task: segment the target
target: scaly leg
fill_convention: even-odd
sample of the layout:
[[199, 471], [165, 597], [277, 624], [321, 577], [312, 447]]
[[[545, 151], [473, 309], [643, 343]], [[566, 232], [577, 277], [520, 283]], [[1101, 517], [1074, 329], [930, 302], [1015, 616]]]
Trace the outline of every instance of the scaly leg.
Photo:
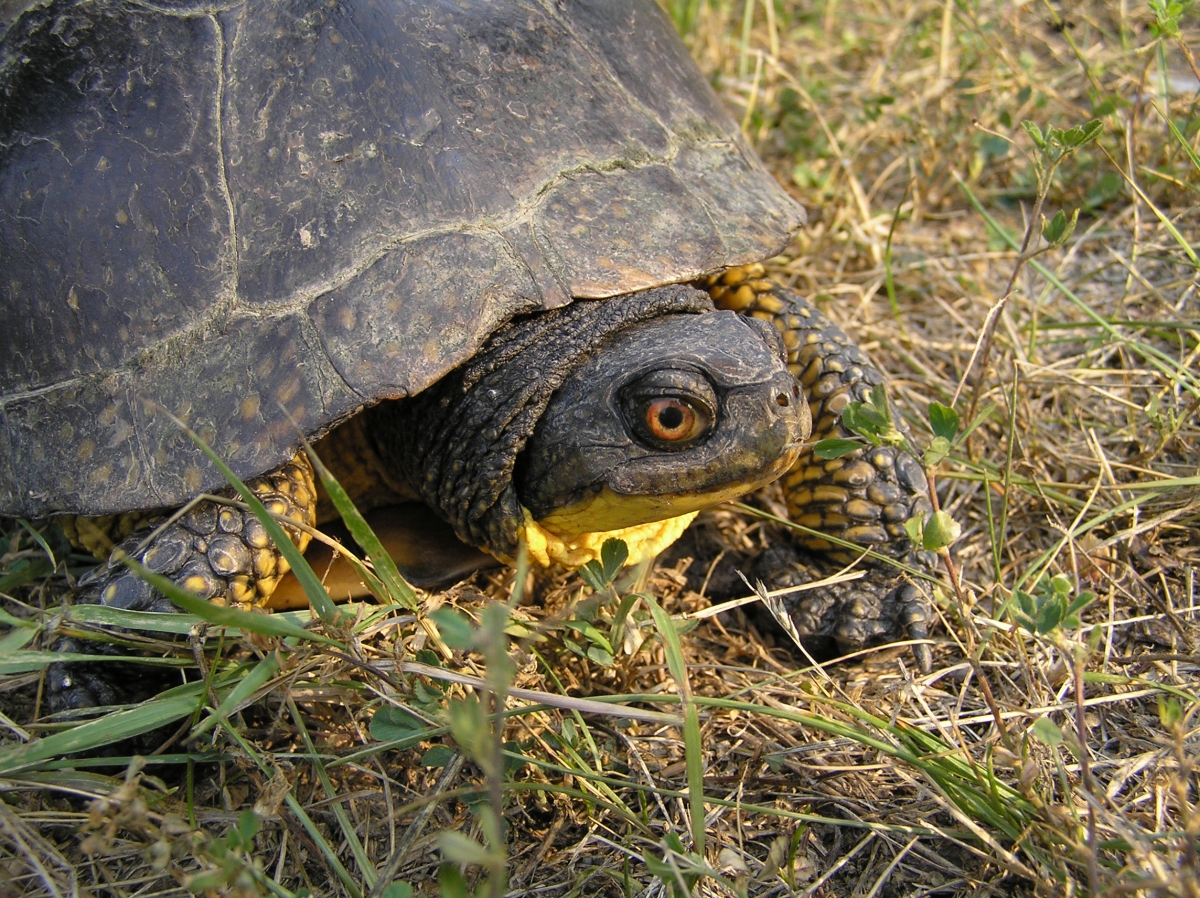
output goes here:
[[[247, 607], [264, 604], [290, 566], [253, 512], [203, 499], [167, 525], [149, 523], [115, 548], [196, 595], [217, 604]], [[48, 701], [51, 712], [138, 701], [159, 691], [160, 684], [145, 676], [145, 668], [105, 663], [61, 662], [50, 665], [47, 672]], [[81, 579], [75, 604], [98, 604], [138, 611], [175, 612], [179, 608], [119, 561], [110, 560]], [[247, 483], [269, 511], [301, 524], [313, 526], [317, 512], [313, 470], [303, 451], [282, 467]], [[67, 636], [55, 646], [55, 652], [109, 654], [112, 648]], [[307, 532], [284, 525], [296, 545], [303, 552], [310, 538]]]
[[[819, 533], [794, 535], [793, 544], [776, 546], [761, 557], [756, 572], [770, 590], [805, 583], [829, 576], [861, 554], [833, 543], [822, 535], [833, 536], [895, 558], [915, 568], [932, 569], [933, 557], [914, 548], [903, 526], [911, 517], [931, 512], [926, 478], [918, 459], [897, 447], [866, 447], [835, 460], [822, 460], [806, 449], [783, 481], [791, 521]], [[764, 278], [762, 266], [746, 266], [714, 276], [705, 284], [717, 305], [770, 321], [781, 331], [788, 351], [788, 365], [805, 389], [813, 419], [812, 441], [855, 436], [843, 427], [841, 413], [851, 401], [865, 401], [884, 376], [841, 329], [799, 295]], [[926, 639], [934, 616], [932, 606], [923, 588], [886, 563], [867, 561], [868, 577], [818, 591], [805, 591], [784, 598], [781, 607], [799, 637], [832, 637], [843, 650], [903, 638]], [[930, 666], [929, 648], [921, 645], [916, 654], [922, 669]]]

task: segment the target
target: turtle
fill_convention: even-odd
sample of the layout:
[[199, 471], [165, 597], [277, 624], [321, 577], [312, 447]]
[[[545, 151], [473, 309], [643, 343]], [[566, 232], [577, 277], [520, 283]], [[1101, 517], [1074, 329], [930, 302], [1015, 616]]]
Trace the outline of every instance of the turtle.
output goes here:
[[[222, 498], [223, 477], [180, 425], [186, 425], [256, 491], [302, 550], [324, 506], [302, 443], [310, 441], [366, 505], [421, 501], [465, 543], [510, 562], [524, 545], [539, 563], [584, 564], [614, 534], [631, 545], [631, 561], [649, 557], [676, 538], [698, 510], [783, 478], [797, 521], [898, 558], [917, 558], [902, 525], [929, 507], [921, 465], [899, 448], [870, 446], [837, 460], [819, 461], [806, 439], [841, 434], [840, 411], [884, 379], [853, 341], [801, 295], [766, 278], [761, 263], [787, 247], [805, 214], [756, 157], [654, 0], [342, 0], [318, 5], [290, 0], [14, 0], [0, 12], [0, 329], [0, 515], [59, 519], [78, 542], [104, 556], [114, 548], [211, 601], [250, 607], [267, 603], [288, 566], [256, 517]], [[922, 588], [879, 570], [854, 592], [787, 601], [784, 612], [798, 636], [833, 634], [846, 645], [928, 633], [932, 610]], [[175, 607], [112, 556], [81, 581], [75, 601], [162, 612]], [[123, 701], [132, 686], [88, 665], [59, 663], [48, 674], [52, 711]], [[775, 565], [789, 579], [810, 579], [856, 555], [812, 534]]]

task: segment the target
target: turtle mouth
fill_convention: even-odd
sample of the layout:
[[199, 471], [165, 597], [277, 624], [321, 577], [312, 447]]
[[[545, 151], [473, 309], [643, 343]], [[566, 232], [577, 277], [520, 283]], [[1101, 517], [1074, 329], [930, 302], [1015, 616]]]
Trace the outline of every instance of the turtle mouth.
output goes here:
[[771, 464], [753, 476], [746, 476], [714, 486], [702, 486], [689, 490], [674, 487], [665, 492], [654, 492], [645, 484], [630, 492], [623, 492], [606, 483], [582, 499], [559, 507], [537, 518], [539, 525], [565, 539], [575, 538], [583, 534], [612, 531], [674, 518], [739, 498], [778, 479], [795, 463], [803, 445], [803, 441], [790, 444]]

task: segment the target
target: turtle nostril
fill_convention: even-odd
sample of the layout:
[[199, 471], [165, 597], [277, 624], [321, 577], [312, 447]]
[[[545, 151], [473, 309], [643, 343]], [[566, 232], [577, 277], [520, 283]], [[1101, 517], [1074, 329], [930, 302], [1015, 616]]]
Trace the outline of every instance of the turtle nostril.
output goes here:
[[789, 404], [789, 400], [788, 396], [784, 393], [779, 393], [776, 397], [776, 402], [779, 406], [783, 407], [787, 407]]

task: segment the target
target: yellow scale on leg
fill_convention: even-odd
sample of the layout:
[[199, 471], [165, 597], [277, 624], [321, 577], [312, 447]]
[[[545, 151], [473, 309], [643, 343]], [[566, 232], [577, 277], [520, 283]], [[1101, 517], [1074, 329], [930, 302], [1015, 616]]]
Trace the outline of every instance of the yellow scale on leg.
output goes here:
[[[115, 546], [115, 550], [174, 580], [179, 586], [216, 604], [246, 607], [264, 604], [290, 567], [253, 511], [204, 498], [176, 514], [149, 511], [121, 518], [136, 518], [139, 528]], [[303, 552], [311, 538], [309, 533], [286, 524], [286, 520], [308, 526], [315, 525], [317, 492], [311, 465], [303, 452], [290, 462], [272, 472], [250, 480], [247, 484], [270, 513], [283, 520], [285, 530]], [[118, 560], [111, 560], [80, 580], [81, 602], [96, 601], [106, 605], [137, 610], [174, 610], [171, 605]], [[121, 536], [119, 519], [74, 518], [64, 521], [64, 529], [86, 546], [90, 543], [103, 550], [103, 558], [113, 554], [112, 539]]]
[[[792, 522], [861, 545], [876, 547], [895, 556], [911, 550], [903, 524], [914, 514], [929, 508], [924, 474], [914, 457], [891, 447], [868, 447], [831, 461], [816, 458], [810, 449], [804, 451], [782, 482]], [[703, 283], [717, 306], [769, 321], [780, 331], [787, 349], [788, 368], [798, 378], [810, 404], [813, 423], [812, 442], [833, 438], [854, 438], [842, 423], [842, 412], [851, 401], [864, 401], [883, 377], [842, 329], [800, 296], [768, 279], [761, 264], [732, 268], [710, 277]], [[857, 555], [815, 535], [797, 536], [798, 543], [814, 551], [829, 553], [839, 561], [848, 562]]]

